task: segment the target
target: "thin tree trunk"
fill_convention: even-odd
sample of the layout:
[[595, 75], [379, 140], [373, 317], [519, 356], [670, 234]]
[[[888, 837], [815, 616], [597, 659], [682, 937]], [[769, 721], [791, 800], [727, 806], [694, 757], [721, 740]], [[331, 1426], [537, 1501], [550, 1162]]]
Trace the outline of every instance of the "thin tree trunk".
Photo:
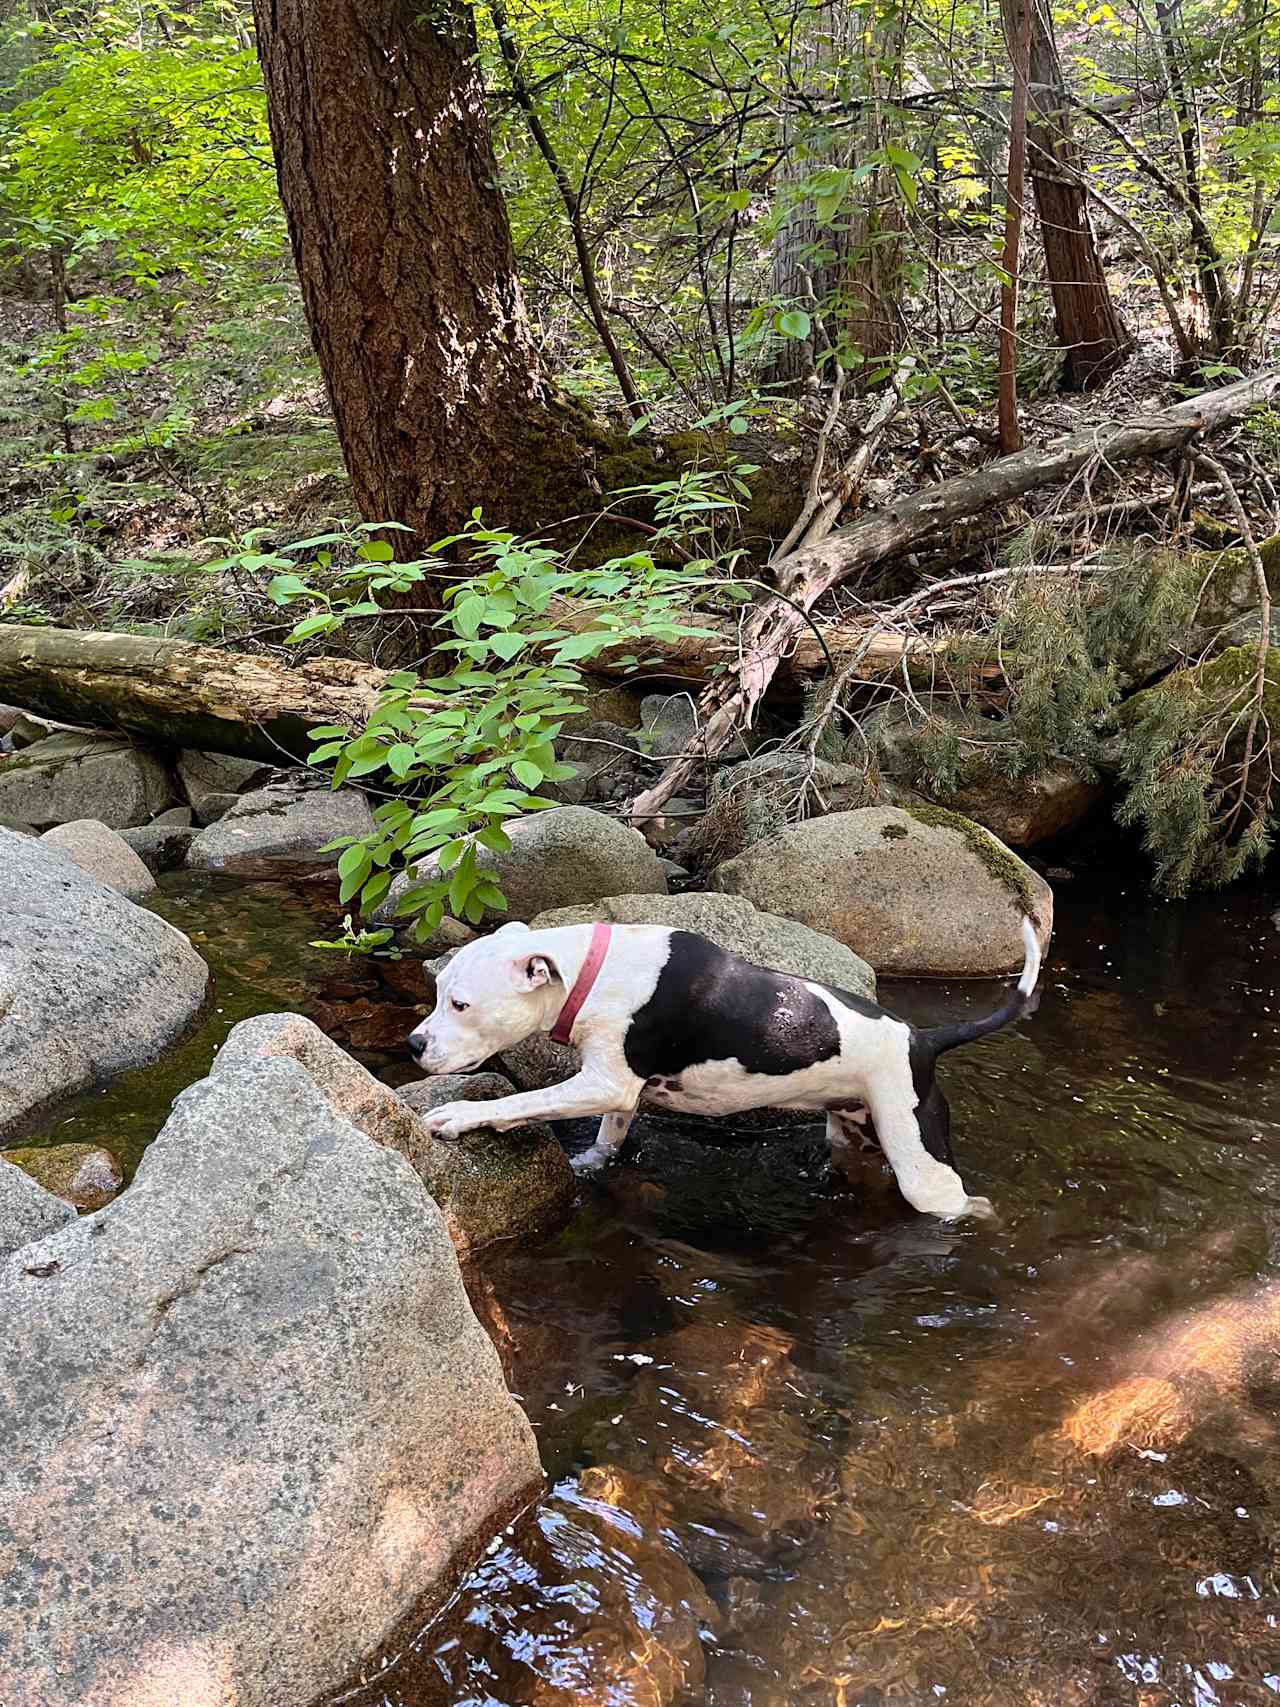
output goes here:
[[[1066, 354], [1063, 382], [1066, 389], [1084, 391], [1100, 386], [1123, 363], [1133, 346], [1112, 301], [1090, 222], [1087, 197], [1080, 171], [1080, 156], [1073, 137], [1052, 20], [1042, 0], [1024, 0], [1031, 15], [1029, 72], [1030, 98], [1027, 126], [1028, 168], [1032, 180], [1059, 343]], [[1004, 0], [1007, 18], [1015, 0]]]
[[1178, 132], [1183, 173], [1183, 189], [1190, 217], [1198, 280], [1207, 318], [1211, 352], [1227, 363], [1243, 358], [1236, 324], [1235, 307], [1223, 259], [1204, 217], [1200, 178], [1200, 129], [1198, 109], [1184, 74], [1176, 20], [1182, 0], [1156, 0], [1155, 11], [1173, 113]]
[[307, 314], [359, 509], [367, 520], [403, 522], [418, 532], [418, 547], [460, 526], [478, 504], [493, 524], [535, 525], [584, 486], [580, 416], [559, 403], [538, 361], [521, 290], [484, 105], [472, 11], [458, 0], [421, 10], [417, 0], [253, 0], [279, 182]]
[[644, 411], [624, 357], [615, 339], [600, 292], [595, 261], [583, 222], [581, 193], [575, 190], [547, 132], [521, 67], [519, 54], [502, 0], [490, 0], [490, 11], [514, 96], [523, 113], [530, 133], [552, 177], [566, 211], [590, 318], [612, 367], [624, 399], [637, 417]]
[[1006, 32], [1013, 70], [1013, 80], [1006, 193], [1006, 214], [1002, 266], [1005, 276], [1001, 292], [998, 391], [998, 426], [1001, 452], [1007, 456], [1020, 448], [1022, 441], [1018, 418], [1016, 381], [1017, 335], [1021, 242], [1024, 214], [1029, 52], [1032, 0], [1015, 0], [1006, 7]]

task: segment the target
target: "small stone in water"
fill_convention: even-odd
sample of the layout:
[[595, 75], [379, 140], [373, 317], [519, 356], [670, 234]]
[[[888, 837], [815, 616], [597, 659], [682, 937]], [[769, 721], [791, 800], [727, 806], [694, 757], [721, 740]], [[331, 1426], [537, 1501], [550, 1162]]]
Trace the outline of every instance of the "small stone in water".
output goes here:
[[83, 1142], [49, 1146], [31, 1146], [0, 1151], [3, 1159], [21, 1168], [47, 1190], [71, 1203], [82, 1212], [101, 1208], [116, 1196], [123, 1182], [123, 1176], [119, 1163], [109, 1150]]

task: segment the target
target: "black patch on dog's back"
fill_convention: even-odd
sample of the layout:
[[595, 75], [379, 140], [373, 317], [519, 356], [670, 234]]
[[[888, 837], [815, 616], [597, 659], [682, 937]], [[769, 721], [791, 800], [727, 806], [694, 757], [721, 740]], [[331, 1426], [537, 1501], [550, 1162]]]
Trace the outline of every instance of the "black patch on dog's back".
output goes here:
[[[840, 1048], [839, 1032], [832, 1013], [801, 979], [759, 967], [742, 960], [695, 933], [672, 931], [669, 954], [651, 998], [634, 1014], [623, 1043], [629, 1069], [643, 1080], [675, 1077], [693, 1064], [734, 1058], [749, 1072], [780, 1077], [837, 1056]], [[839, 999], [852, 1005], [862, 999], [839, 994]]]

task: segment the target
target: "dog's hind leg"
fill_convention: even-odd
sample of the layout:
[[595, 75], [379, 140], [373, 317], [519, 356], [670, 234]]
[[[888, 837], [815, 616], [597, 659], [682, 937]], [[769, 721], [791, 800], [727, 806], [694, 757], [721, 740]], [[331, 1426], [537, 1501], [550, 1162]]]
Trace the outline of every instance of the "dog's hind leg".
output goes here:
[[918, 1211], [950, 1220], [964, 1216], [992, 1217], [994, 1211], [985, 1197], [970, 1197], [956, 1169], [930, 1154], [924, 1143], [915, 1108], [903, 1099], [900, 1086], [871, 1085], [868, 1100], [877, 1136], [904, 1198]]
[[589, 1149], [572, 1158], [571, 1165], [577, 1174], [594, 1172], [601, 1168], [617, 1153], [625, 1139], [635, 1117], [634, 1111], [623, 1113], [612, 1113], [603, 1115], [595, 1141]]

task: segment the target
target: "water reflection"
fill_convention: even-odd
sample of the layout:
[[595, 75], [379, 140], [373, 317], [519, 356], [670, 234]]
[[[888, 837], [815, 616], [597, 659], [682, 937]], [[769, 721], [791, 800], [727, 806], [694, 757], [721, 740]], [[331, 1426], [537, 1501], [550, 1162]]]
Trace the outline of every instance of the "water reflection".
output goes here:
[[[1280, 1699], [1280, 1454], [1276, 1426], [1280, 1384], [1280, 1085], [1274, 896], [1157, 908], [1122, 894], [1067, 893], [1040, 1013], [1017, 1032], [949, 1058], [947, 1076], [966, 1178], [997, 1201], [998, 1228], [942, 1228], [910, 1215], [875, 1178], [836, 1186], [826, 1173], [819, 1133], [755, 1132], [728, 1146], [692, 1125], [649, 1126], [549, 1246], [497, 1255], [472, 1277], [473, 1298], [534, 1421], [557, 1492], [467, 1580], [453, 1609], [358, 1698], [371, 1703], [706, 1703], [708, 1707], [959, 1702], [971, 1707], [1090, 1703], [1231, 1704]], [[891, 1000], [922, 1018], [988, 1005], [990, 989], [894, 990]]]

